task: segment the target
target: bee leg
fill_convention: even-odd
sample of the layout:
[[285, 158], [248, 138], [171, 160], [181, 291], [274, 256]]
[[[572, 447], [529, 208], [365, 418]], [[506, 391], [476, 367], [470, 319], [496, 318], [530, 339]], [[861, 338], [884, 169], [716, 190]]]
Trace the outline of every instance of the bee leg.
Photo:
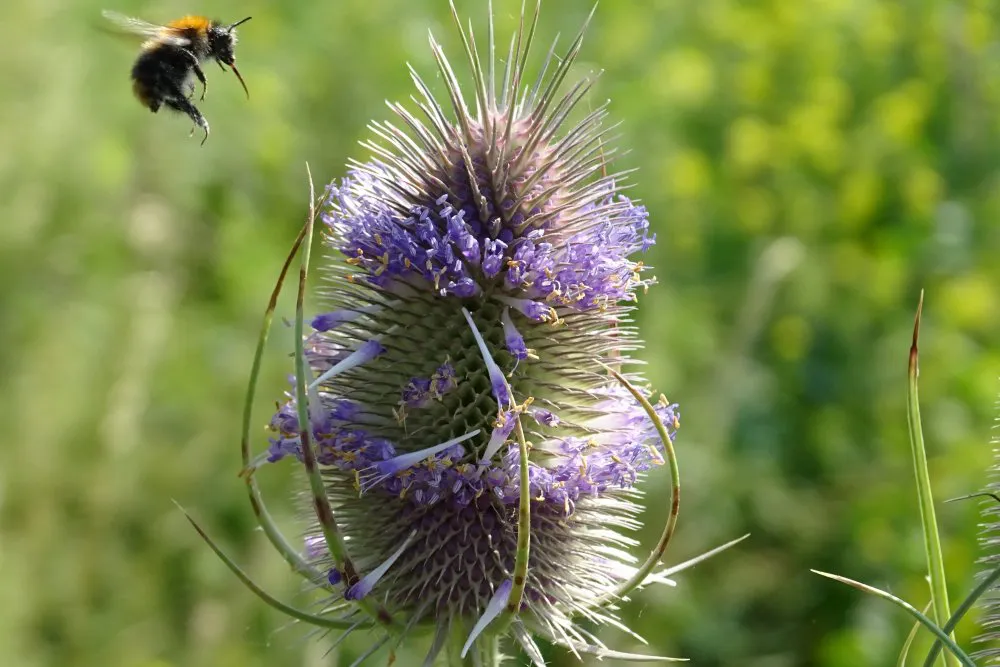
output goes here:
[[198, 79], [201, 83], [203, 87], [203, 91], [199, 100], [204, 100], [207, 93], [207, 81], [203, 71], [197, 58], [193, 53], [185, 49], [184, 52], [188, 57], [190, 61], [193, 70]]
[[195, 61], [193, 66], [193, 70], [195, 74], [203, 86], [203, 90], [201, 95], [200, 100], [204, 100], [207, 93], [207, 81], [205, 76], [199, 64]]
[[[171, 108], [186, 114], [190, 117], [197, 127], [201, 128], [204, 132], [204, 137], [201, 143], [204, 144], [209, 135], [209, 125], [206, 119], [196, 107], [184, 97], [180, 96], [166, 99], [165, 104]], [[194, 129], [192, 129], [192, 134], [194, 133]]]

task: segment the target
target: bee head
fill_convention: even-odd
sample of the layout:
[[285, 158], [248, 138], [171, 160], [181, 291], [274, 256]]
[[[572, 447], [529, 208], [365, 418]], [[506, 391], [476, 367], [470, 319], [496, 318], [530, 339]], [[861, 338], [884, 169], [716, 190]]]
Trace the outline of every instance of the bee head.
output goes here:
[[247, 17], [232, 24], [226, 25], [216, 24], [211, 27], [208, 34], [209, 47], [213, 56], [223, 64], [232, 66], [235, 60], [234, 49], [237, 37], [234, 29], [239, 25], [249, 20], [252, 17]]
[[245, 83], [236, 67], [234, 49], [237, 38], [234, 28], [249, 20], [253, 17], [247, 17], [230, 25], [213, 25], [208, 34], [209, 47], [212, 55], [222, 65], [228, 65], [236, 75], [249, 98], [249, 93]]

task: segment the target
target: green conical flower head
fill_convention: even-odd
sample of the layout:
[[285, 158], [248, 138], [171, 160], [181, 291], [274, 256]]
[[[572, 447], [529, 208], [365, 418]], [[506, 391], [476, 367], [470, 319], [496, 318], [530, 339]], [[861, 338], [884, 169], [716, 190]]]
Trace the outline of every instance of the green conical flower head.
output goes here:
[[527, 67], [538, 11], [513, 36], [505, 59], [496, 58], [492, 25], [484, 60], [471, 31], [460, 31], [474, 82], [472, 96], [465, 95], [439, 44], [430, 38], [448, 100], [441, 104], [415, 71], [416, 109], [391, 104], [398, 121], [373, 124], [372, 156], [327, 189], [321, 214], [328, 253], [321, 290], [329, 309], [315, 317], [306, 344], [308, 410], [292, 398], [274, 414], [268, 462], [297, 457], [322, 478], [321, 497], [312, 498], [319, 520], [306, 537], [306, 559], [334, 599], [329, 611], [350, 615], [358, 603], [386, 628], [386, 638], [430, 625], [436, 631], [433, 655], [456, 628], [466, 636], [466, 651], [506, 628], [535, 662], [542, 660], [533, 633], [576, 650], [609, 654], [574, 618], [617, 623], [607, 606], [644, 579], [629, 552], [638, 523], [635, 484], [649, 467], [661, 463], [679, 420], [675, 406], [662, 399], [654, 406], [637, 402], [630, 387], [643, 381], [637, 373], [618, 373], [641, 346], [628, 314], [650, 283], [636, 257], [652, 244], [646, 209], [621, 194], [624, 173], [607, 173], [614, 148], [607, 143], [604, 106], [573, 115], [593, 84], [590, 78], [566, 86], [565, 80], [582, 44], [582, 31], [563, 55], [553, 50], [529, 81]]

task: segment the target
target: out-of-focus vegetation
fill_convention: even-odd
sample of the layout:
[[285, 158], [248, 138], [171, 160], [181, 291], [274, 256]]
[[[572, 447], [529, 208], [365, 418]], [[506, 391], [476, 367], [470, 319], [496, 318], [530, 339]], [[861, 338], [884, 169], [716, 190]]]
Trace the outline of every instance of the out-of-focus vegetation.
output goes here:
[[[748, 531], [751, 540], [680, 577], [678, 589], [649, 588], [624, 608], [624, 617], [658, 652], [691, 657], [698, 666], [891, 665], [911, 624], [894, 607], [808, 573], [812, 566], [884, 586], [921, 607], [928, 596], [905, 418], [906, 355], [918, 291], [927, 288], [921, 375], [923, 413], [938, 501], [983, 486], [1000, 366], [1000, 12], [992, 2], [657, 0], [600, 4], [579, 67], [606, 69], [591, 103], [608, 98], [630, 152], [617, 166], [640, 168], [633, 193], [648, 205], [659, 242], [648, 256], [661, 282], [644, 297], [639, 317], [652, 383], [683, 406], [678, 448], [684, 487], [679, 533], [667, 556], [672, 563]], [[108, 8], [162, 22], [192, 10], [230, 20], [254, 16], [241, 30], [238, 61], [253, 94], [248, 103], [234, 78], [211, 67], [204, 110], [214, 130], [203, 148], [184, 117], [148, 113], [130, 97], [128, 73], [137, 46], [99, 31], [101, 3], [44, 1], [0, 3], [0, 264], [0, 415], [8, 428], [0, 459], [0, 665], [203, 667], [350, 664], [366, 636], [325, 657], [328, 639], [309, 639], [245, 590], [191, 530], [170, 500], [186, 505], [260, 583], [292, 600], [300, 584], [256, 531], [238, 471], [239, 412], [261, 311], [306, 206], [305, 160], [321, 183], [343, 174], [369, 119], [389, 116], [382, 99], [405, 100], [411, 93], [404, 62], [434, 79], [427, 28], [460, 60], [460, 47], [443, 1], [132, 3]], [[977, 555], [975, 502], [939, 508], [953, 596], [970, 589]], [[286, 385], [288, 332], [282, 329], [272, 345], [258, 408], [261, 426]], [[572, 0], [544, 0], [541, 41], [575, 32], [591, 6]], [[657, 471], [648, 484], [647, 543], [654, 541], [667, 501], [666, 475]], [[293, 485], [286, 467], [261, 473], [271, 498], [286, 499]], [[495, 0], [499, 34], [510, 34], [519, 2]], [[458, 9], [485, 29], [485, 3], [463, 0]], [[628, 635], [607, 630], [605, 640], [620, 650], [641, 649]], [[414, 665], [418, 653], [403, 652], [396, 664]], [[561, 651], [549, 652], [556, 664], [574, 663]], [[974, 626], [965, 623], [958, 638], [967, 644]], [[279, 516], [292, 517], [290, 503], [277, 503]]]

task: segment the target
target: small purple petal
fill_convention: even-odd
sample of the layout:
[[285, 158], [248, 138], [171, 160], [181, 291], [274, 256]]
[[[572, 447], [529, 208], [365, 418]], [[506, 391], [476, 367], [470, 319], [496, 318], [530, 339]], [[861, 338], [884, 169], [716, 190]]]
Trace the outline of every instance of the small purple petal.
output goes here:
[[305, 539], [305, 557], [309, 560], [316, 560], [322, 557], [326, 554], [326, 544], [324, 536], [307, 536]]
[[552, 412], [541, 408], [529, 408], [529, 413], [537, 423], [544, 426], [553, 427], [558, 426], [560, 422], [559, 418]]
[[518, 360], [525, 360], [528, 356], [528, 351], [523, 337], [517, 329], [510, 317], [509, 311], [510, 307], [505, 307], [501, 315], [501, 320], [504, 331], [505, 339], [505, 344], [509, 352]]
[[407, 385], [402, 391], [401, 400], [401, 404], [407, 407], [414, 408], [426, 407], [431, 401], [431, 379], [427, 378], [412, 378]]
[[359, 581], [347, 589], [344, 594], [345, 599], [350, 600], [358, 600], [368, 595], [381, 578], [404, 552], [411, 544], [415, 536], [414, 530], [393, 554], [377, 567]]
[[503, 265], [504, 253], [508, 245], [502, 241], [498, 240], [487, 239], [484, 246], [482, 268], [485, 276], [491, 279], [498, 275]]
[[350, 422], [354, 421], [361, 409], [361, 405], [355, 402], [345, 399], [339, 399], [334, 402], [332, 410], [330, 414], [333, 419]]
[[430, 390], [432, 396], [438, 399], [456, 388], [458, 384], [454, 368], [450, 362], [446, 362], [439, 367], [432, 376]]
[[509, 579], [505, 579], [497, 588], [490, 600], [482, 616], [478, 619], [464, 645], [462, 650], [461, 657], [465, 658], [474, 641], [503, 610], [507, 603], [513, 588], [513, 580]]
[[520, 414], [518, 410], [509, 410], [500, 414], [495, 425], [488, 443], [480, 462], [482, 464], [489, 464], [496, 452], [503, 446], [516, 424]]
[[360, 315], [356, 311], [344, 310], [340, 310], [318, 315], [311, 322], [311, 327], [317, 331], [324, 332], [334, 328], [340, 324], [355, 319]]
[[274, 463], [288, 456], [292, 456], [301, 457], [301, 452], [300, 441], [298, 437], [288, 438], [272, 439], [268, 451], [267, 462]]
[[449, 294], [462, 298], [470, 298], [480, 293], [480, 287], [471, 277], [463, 277], [456, 281], [451, 281], [442, 289], [442, 293]]
[[371, 339], [362, 344], [358, 349], [348, 355], [347, 357], [335, 364], [321, 375], [310, 383], [309, 388], [314, 388], [330, 379], [336, 375], [368, 362], [385, 352], [385, 349], [377, 339]]
[[462, 308], [462, 311], [472, 331], [488, 371], [489, 376], [493, 393], [499, 405], [505, 406], [511, 403], [512, 399], [507, 383], [500, 368], [495, 362], [492, 357], [487, 346], [467, 309]]
[[543, 322], [554, 321], [558, 319], [553, 308], [545, 304], [527, 299], [520, 299], [501, 296], [498, 299], [517, 310], [529, 318], [538, 322]]

